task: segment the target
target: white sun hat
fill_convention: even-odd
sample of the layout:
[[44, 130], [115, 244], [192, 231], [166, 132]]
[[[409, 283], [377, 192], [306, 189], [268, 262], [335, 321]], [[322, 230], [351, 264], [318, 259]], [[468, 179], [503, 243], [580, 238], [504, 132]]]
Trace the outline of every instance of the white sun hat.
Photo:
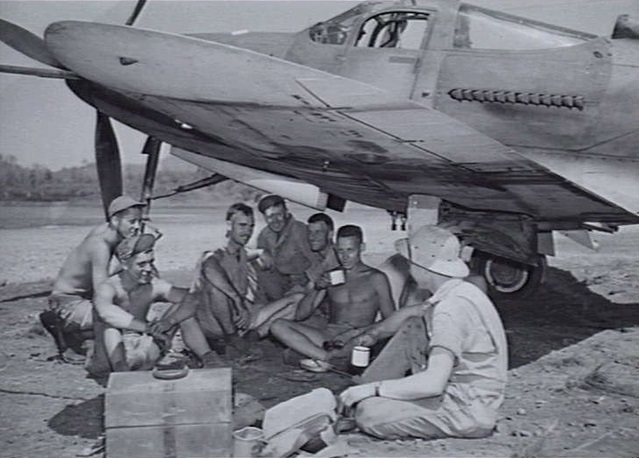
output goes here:
[[411, 263], [430, 271], [453, 278], [466, 278], [469, 274], [469, 269], [460, 256], [461, 246], [457, 237], [446, 229], [437, 226], [427, 225], [418, 229], [407, 238], [397, 240], [395, 244], [396, 250]]

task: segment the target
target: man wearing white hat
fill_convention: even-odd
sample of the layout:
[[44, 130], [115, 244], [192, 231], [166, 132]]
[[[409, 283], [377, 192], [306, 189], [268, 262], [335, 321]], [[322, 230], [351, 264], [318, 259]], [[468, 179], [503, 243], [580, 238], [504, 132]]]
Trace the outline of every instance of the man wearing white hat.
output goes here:
[[40, 314], [40, 319], [46, 330], [50, 332], [54, 339], [62, 360], [73, 363], [83, 363], [84, 357], [75, 351], [81, 351], [80, 347], [83, 340], [92, 336], [92, 296], [97, 286], [109, 277], [108, 269], [115, 247], [125, 238], [139, 232], [141, 228], [141, 210], [144, 204], [124, 195], [113, 199], [108, 208], [108, 222], [96, 226], [68, 256], [58, 274], [53, 286], [53, 290], [49, 300], [49, 309]]
[[369, 346], [383, 338], [393, 336], [378, 357], [362, 375], [363, 384], [349, 388], [340, 395], [342, 406], [355, 408], [355, 420], [362, 431], [380, 438], [391, 439], [412, 437], [430, 439], [449, 437], [477, 438], [489, 435], [495, 426], [498, 408], [503, 402], [507, 370], [507, 346], [503, 325], [490, 299], [476, 286], [464, 280], [469, 274], [468, 268], [459, 256], [461, 246], [457, 238], [447, 230], [436, 226], [424, 226], [397, 243], [398, 252], [410, 262], [411, 274], [421, 288], [430, 290], [433, 294], [424, 304], [401, 309], [360, 336], [358, 343]]

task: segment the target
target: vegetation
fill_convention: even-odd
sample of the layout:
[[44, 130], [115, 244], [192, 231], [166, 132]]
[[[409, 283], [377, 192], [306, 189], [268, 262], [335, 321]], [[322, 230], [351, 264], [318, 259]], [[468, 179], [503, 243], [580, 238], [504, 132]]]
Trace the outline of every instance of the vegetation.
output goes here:
[[[40, 165], [25, 167], [18, 164], [15, 156], [0, 156], [0, 201], [41, 201], [45, 202], [77, 200], [97, 201], [100, 194], [95, 164], [89, 163], [80, 166], [64, 168], [58, 171], [52, 171]], [[208, 171], [191, 166], [185, 166], [175, 159], [167, 158], [161, 165], [155, 181], [154, 195], [167, 193], [181, 185], [191, 183], [211, 175]], [[218, 199], [226, 199], [249, 200], [255, 197], [259, 192], [244, 185], [229, 180], [213, 186], [195, 191], [176, 197], [181, 201], [187, 200], [192, 201]], [[144, 165], [128, 164], [123, 167], [124, 190], [135, 198], [140, 194], [144, 172]]]

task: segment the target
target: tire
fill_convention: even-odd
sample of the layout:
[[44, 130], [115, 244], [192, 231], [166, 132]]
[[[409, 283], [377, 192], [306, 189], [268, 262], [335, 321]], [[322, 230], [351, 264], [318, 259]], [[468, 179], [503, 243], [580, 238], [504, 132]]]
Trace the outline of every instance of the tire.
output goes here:
[[524, 298], [536, 290], [539, 285], [543, 283], [547, 266], [546, 257], [538, 254], [536, 266], [520, 263], [503, 258], [489, 255], [485, 253], [479, 253], [473, 260], [472, 266], [474, 271], [480, 275], [486, 280], [490, 297], [509, 299]]

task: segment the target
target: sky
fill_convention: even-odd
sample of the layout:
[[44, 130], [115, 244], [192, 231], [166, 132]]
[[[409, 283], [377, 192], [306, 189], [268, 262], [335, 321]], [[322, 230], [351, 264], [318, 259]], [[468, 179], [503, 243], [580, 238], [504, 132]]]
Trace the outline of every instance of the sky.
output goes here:
[[[75, 97], [67, 88], [63, 81], [18, 75], [0, 74], [0, 155], [14, 155], [20, 165], [38, 164], [54, 170], [93, 161], [94, 110]], [[358, 3], [345, 0], [320, 1], [316, 0], [277, 1], [269, 0], [247, 1], [185, 1], [149, 0], [135, 26], [175, 33], [214, 32], [230, 32], [239, 30], [295, 32], [336, 15]], [[604, 35], [610, 34], [616, 14], [633, 13], [639, 17], [639, 0], [473, 0], [469, 2], [561, 25]], [[70, 1], [0, 0], [0, 18], [17, 24], [40, 36], [51, 22], [68, 19], [123, 24], [133, 9], [135, 2], [94, 0]], [[115, 124], [124, 163], [142, 163], [144, 158], [140, 153], [144, 138], [141, 134], [125, 126]], [[0, 43], [0, 64], [43, 67], [41, 65]]]

